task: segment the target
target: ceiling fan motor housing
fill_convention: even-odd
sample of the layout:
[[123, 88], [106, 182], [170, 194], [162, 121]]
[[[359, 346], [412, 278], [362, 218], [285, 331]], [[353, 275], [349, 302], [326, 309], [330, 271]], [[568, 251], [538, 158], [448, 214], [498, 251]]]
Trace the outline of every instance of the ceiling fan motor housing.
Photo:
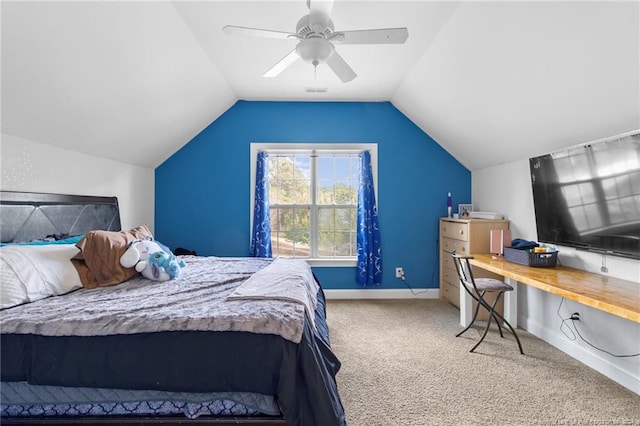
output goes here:
[[313, 12], [300, 18], [296, 26], [296, 31], [299, 36], [304, 39], [309, 38], [329, 38], [335, 29], [333, 22], [326, 14], [319, 12]]

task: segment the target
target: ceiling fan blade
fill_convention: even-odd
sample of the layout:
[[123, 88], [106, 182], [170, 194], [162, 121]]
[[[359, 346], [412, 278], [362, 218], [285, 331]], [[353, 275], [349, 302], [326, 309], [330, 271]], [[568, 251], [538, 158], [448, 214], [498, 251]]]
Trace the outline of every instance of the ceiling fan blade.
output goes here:
[[340, 79], [344, 84], [354, 79], [357, 75], [353, 70], [346, 62], [338, 53], [337, 51], [334, 51], [332, 55], [327, 59], [327, 64], [334, 72]]
[[307, 0], [307, 5], [311, 13], [320, 12], [328, 16], [331, 14], [334, 1], [332, 0]]
[[[336, 36], [334, 41], [343, 44], [400, 44], [405, 42], [408, 37], [408, 32], [407, 28], [389, 28], [387, 29], [374, 29], [368, 30], [342, 31], [335, 33]], [[339, 37], [341, 33], [344, 37]]]
[[257, 37], [261, 37], [283, 39], [288, 39], [292, 35], [291, 33], [276, 31], [260, 29], [244, 27], [229, 25], [223, 27], [223, 33], [230, 35], [241, 35]]
[[266, 72], [263, 75], [263, 77], [271, 78], [276, 76], [284, 70], [295, 62], [299, 57], [295, 49], [294, 49], [282, 59]]

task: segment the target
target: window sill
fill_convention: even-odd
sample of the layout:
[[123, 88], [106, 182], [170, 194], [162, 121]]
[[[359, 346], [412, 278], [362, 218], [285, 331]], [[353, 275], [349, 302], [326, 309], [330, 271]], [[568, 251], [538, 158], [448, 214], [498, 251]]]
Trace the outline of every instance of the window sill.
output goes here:
[[325, 259], [311, 258], [306, 260], [310, 267], [357, 267], [357, 258], [335, 259]]

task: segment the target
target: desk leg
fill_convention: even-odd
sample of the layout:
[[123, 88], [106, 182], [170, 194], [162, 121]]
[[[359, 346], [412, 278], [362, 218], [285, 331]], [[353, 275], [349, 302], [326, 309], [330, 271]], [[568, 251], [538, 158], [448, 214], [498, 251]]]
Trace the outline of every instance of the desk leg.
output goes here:
[[513, 291], [505, 292], [504, 297], [504, 317], [511, 325], [514, 329], [517, 328], [517, 302], [518, 298], [517, 296], [518, 282], [510, 278], [505, 277], [503, 281], [513, 287]]
[[473, 315], [472, 308], [473, 305], [471, 296], [463, 288], [462, 284], [460, 284], [460, 293], [459, 297], [460, 303], [460, 324], [463, 328], [470, 324]]

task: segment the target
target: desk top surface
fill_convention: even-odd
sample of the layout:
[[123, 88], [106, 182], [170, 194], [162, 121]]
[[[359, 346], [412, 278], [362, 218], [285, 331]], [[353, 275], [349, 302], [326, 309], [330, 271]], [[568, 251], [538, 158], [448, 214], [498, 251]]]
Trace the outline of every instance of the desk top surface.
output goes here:
[[495, 258], [490, 254], [473, 254], [474, 258], [469, 262], [473, 265], [497, 274], [560, 296], [633, 321], [640, 323], [640, 283], [620, 279], [601, 275], [563, 266], [549, 267], [530, 267]]

